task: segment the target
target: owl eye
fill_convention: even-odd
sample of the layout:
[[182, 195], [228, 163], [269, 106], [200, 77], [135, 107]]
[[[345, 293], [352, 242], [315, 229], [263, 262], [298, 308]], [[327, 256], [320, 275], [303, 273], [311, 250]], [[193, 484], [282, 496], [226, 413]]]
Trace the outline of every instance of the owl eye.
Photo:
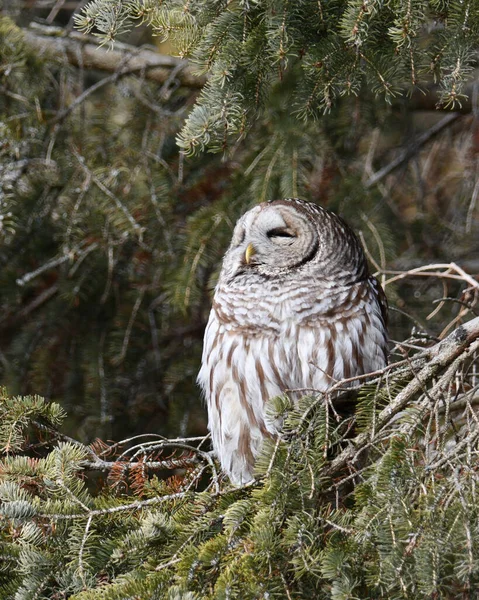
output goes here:
[[290, 230], [282, 228], [274, 228], [276, 229], [269, 230], [267, 233], [268, 238], [272, 239], [277, 238], [288, 239], [295, 238], [296, 234]]

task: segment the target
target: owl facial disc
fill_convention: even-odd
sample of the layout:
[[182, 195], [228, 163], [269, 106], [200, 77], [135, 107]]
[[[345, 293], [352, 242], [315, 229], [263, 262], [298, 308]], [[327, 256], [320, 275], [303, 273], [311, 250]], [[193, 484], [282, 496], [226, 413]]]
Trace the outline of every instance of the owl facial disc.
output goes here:
[[289, 205], [265, 203], [256, 207], [247, 213], [239, 220], [233, 236], [232, 249], [235, 253], [235, 247], [242, 258], [244, 266], [272, 275], [285, 269], [290, 269], [303, 264], [313, 256], [318, 246], [318, 237], [316, 229], [307, 215]]

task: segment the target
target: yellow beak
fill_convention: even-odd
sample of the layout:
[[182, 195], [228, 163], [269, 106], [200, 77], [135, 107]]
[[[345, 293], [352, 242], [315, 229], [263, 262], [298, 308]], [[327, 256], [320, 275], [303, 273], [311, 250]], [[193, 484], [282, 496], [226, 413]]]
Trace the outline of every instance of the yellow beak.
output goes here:
[[252, 243], [250, 243], [247, 247], [245, 253], [245, 260], [246, 264], [250, 264], [251, 260], [251, 259], [256, 253], [256, 251]]

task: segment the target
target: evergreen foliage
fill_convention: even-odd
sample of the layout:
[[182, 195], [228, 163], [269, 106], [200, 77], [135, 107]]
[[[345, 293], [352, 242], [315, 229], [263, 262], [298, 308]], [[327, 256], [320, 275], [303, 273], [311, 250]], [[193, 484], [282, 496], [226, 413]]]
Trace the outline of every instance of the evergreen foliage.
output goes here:
[[[0, 599], [76, 598], [197, 600], [207, 598], [471, 598], [478, 587], [477, 473], [477, 341], [467, 328], [457, 330], [451, 354], [447, 341], [415, 357], [409, 350], [438, 340], [477, 308], [476, 282], [450, 261], [473, 261], [477, 253], [477, 124], [473, 117], [460, 117], [423, 147], [406, 95], [413, 87], [439, 81], [443, 105], [458, 107], [476, 55], [478, 12], [474, 2], [176, 2], [97, 0], [88, 4], [76, 23], [109, 43], [140, 22], [173, 43], [181, 56], [189, 56], [210, 79], [200, 95], [174, 76], [162, 87], [148, 79], [145, 71], [128, 72], [128, 58], [110, 78], [33, 50], [21, 28], [0, 15], [0, 378], [12, 394], [0, 393]], [[287, 398], [274, 398], [269, 409], [284, 420], [284, 437], [264, 446], [256, 484], [235, 490], [220, 477], [206, 446], [204, 414], [195, 385], [203, 329], [220, 260], [237, 216], [258, 201], [299, 195], [341, 212], [359, 232], [375, 269], [408, 269], [438, 257], [445, 266], [423, 268], [414, 284], [402, 273], [386, 281], [392, 312], [392, 337], [401, 339], [413, 320], [414, 336], [392, 354], [407, 359], [357, 391], [354, 413], [349, 399], [310, 397], [293, 406]], [[396, 147], [406, 149], [396, 175], [373, 177], [396, 156]], [[119, 443], [90, 442], [96, 437], [130, 438]], [[392, 105], [373, 101], [376, 94], [390, 98]], [[198, 153], [206, 147], [224, 156]], [[430, 301], [440, 302], [430, 315]]]
[[479, 10], [472, 0], [395, 2], [348, 0], [291, 2], [287, 0], [228, 1], [168, 0], [164, 2], [97, 0], [89, 3], [76, 19], [77, 28], [86, 32], [94, 31], [104, 43], [113, 41], [120, 31], [129, 30], [134, 24], [146, 22], [163, 41], [171, 38], [179, 56], [190, 58], [200, 73], [208, 73], [209, 78], [177, 139], [179, 144], [188, 155], [207, 147], [212, 151], [224, 151], [231, 141], [241, 139], [255, 122], [276, 87], [281, 87], [285, 93], [285, 82], [294, 77], [294, 84], [288, 91], [290, 112], [298, 118], [308, 120], [329, 111], [338, 98], [345, 95], [357, 96], [367, 90], [376, 96], [383, 96], [387, 101], [433, 81], [440, 85], [439, 103], [454, 109], [465, 97], [463, 87], [470, 78], [479, 41]]
[[[193, 434], [204, 431], [205, 421], [195, 381], [200, 358], [202, 334], [219, 265], [237, 217], [254, 203], [276, 197], [301, 196], [325, 201], [326, 197], [358, 226], [364, 225], [356, 209], [349, 216], [336, 182], [344, 169], [343, 158], [330, 148], [339, 142], [333, 124], [295, 125], [288, 119], [288, 100], [279, 93], [271, 98], [265, 119], [228, 160], [205, 155], [188, 159], [175, 147], [175, 137], [195, 92], [182, 86], [171, 92], [129, 73], [107, 83], [64, 62], [37, 56], [25, 40], [22, 31], [7, 18], [0, 18], [0, 104], [2, 135], [0, 154], [1, 245], [0, 249], [1, 333], [0, 365], [1, 381], [13, 394], [40, 394], [50, 400], [60, 401], [68, 413], [67, 430], [90, 442], [95, 436], [120, 438], [147, 429], [164, 433]], [[372, 227], [383, 231], [390, 209], [385, 207], [366, 216]], [[364, 210], [377, 205], [377, 192], [365, 192], [356, 198]], [[76, 104], [85, 78], [90, 85], [106, 84]], [[363, 232], [376, 256], [378, 246], [367, 226]], [[384, 235], [386, 252], [393, 250], [396, 241]], [[361, 172], [352, 173], [353, 187], [357, 187]], [[344, 139], [351, 139], [351, 130], [343, 124]], [[324, 175], [324, 186], [314, 183]]]
[[[218, 202], [230, 207], [228, 219], [214, 239], [217, 249], [197, 259], [195, 270], [184, 261], [185, 245], [193, 255], [205, 241], [201, 236], [187, 242], [182, 231], [190, 231], [188, 223], [200, 205], [220, 194], [213, 186], [204, 187], [205, 178], [217, 167], [201, 159], [185, 165], [174, 144], [174, 133], [184, 108], [184, 89], [159, 107], [165, 117], [155, 120], [143, 104], [154, 87], [129, 76], [62, 118], [66, 100], [74, 93], [80, 75], [67, 64], [38, 60], [23, 39], [22, 31], [6, 18], [0, 18], [0, 60], [2, 135], [0, 150], [1, 253], [2, 319], [2, 381], [14, 392], [26, 393], [40, 391], [44, 396], [62, 399], [70, 414], [73, 429], [82, 424], [86, 439], [119, 432], [118, 420], [134, 417], [138, 428], [146, 421], [164, 433], [169, 397], [174, 390], [177, 402], [171, 413], [170, 427], [193, 429], [202, 425], [190, 424], [187, 414], [199, 415], [194, 379], [199, 357], [204, 316], [199, 312], [207, 294], [209, 273], [226, 243], [234, 218], [228, 188]], [[220, 208], [205, 215], [205, 240]], [[197, 288], [204, 292], [201, 301], [188, 292]], [[244, 197], [235, 201], [234, 211], [241, 211]], [[186, 288], [181, 294], [177, 288], [184, 274]], [[188, 349], [190, 367], [184, 361], [184, 348]], [[185, 323], [185, 310], [192, 320]], [[181, 357], [181, 370], [174, 362]]]
[[[173, 599], [334, 598], [463, 598], [479, 586], [479, 546], [476, 454], [478, 449], [479, 427], [474, 406], [477, 401], [477, 383], [472, 358], [479, 348], [479, 317], [436, 346], [416, 355], [356, 391], [357, 417], [363, 432], [351, 438], [352, 414], [340, 416], [341, 398], [305, 397], [293, 404], [287, 397], [272, 399], [269, 409], [272, 415], [284, 419], [284, 433], [277, 441], [268, 440], [258, 461], [256, 483], [237, 488], [218, 477], [215, 466], [201, 448], [203, 440], [131, 440], [121, 448], [98, 443], [87, 447], [56, 432], [59, 408], [28, 397], [15, 399], [15, 419], [24, 423], [15, 448], [8, 446], [10, 425], [2, 429], [0, 442], [5, 451], [0, 463], [1, 541], [0, 595], [4, 600], [67, 597], [77, 600]], [[165, 451], [166, 460], [195, 458], [192, 464], [165, 481], [152, 476], [153, 460]], [[92, 471], [110, 463], [109, 485], [100, 480], [93, 486]], [[12, 399], [2, 393], [1, 408], [9, 415]], [[106, 464], [105, 457], [115, 451], [120, 457]], [[143, 462], [142, 472], [132, 465]]]

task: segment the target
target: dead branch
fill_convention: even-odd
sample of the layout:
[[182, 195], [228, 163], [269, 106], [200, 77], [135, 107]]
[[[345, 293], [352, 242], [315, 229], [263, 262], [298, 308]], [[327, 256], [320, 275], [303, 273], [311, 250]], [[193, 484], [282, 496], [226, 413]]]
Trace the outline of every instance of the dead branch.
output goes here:
[[[443, 369], [460, 357], [463, 362], [479, 349], [479, 316], [466, 323], [460, 326], [446, 338], [434, 346], [425, 350], [422, 354], [425, 364], [416, 374], [406, 387], [397, 395], [393, 401], [381, 411], [376, 420], [377, 431], [384, 427], [400, 412], [405, 409], [414, 397], [423, 390], [427, 383]], [[364, 432], [357, 436], [352, 444], [334, 459], [326, 471], [330, 475], [337, 472], [352, 462], [362, 451], [366, 449], [370, 441], [370, 432]]]
[[197, 455], [190, 457], [174, 457], [165, 459], [158, 461], [133, 462], [125, 461], [106, 461], [99, 459], [91, 461], [83, 461], [81, 465], [83, 469], [107, 472], [116, 469], [121, 466], [124, 472], [130, 471], [140, 466], [147, 470], [155, 471], [162, 470], [167, 470], [182, 469], [195, 466], [199, 464], [199, 457]]
[[98, 42], [95, 37], [83, 35], [77, 32], [68, 32], [61, 28], [44, 26], [32, 23], [29, 29], [24, 30], [24, 40], [38, 55], [60, 60], [75, 66], [87, 69], [95, 69], [115, 74], [122, 67], [133, 73], [141, 73], [148, 80], [163, 84], [167, 81], [173, 69], [177, 69], [176, 78], [182, 85], [192, 88], [201, 88], [206, 80], [193, 74], [193, 70], [186, 61], [173, 57], [160, 54], [156, 51], [145, 48], [137, 48], [130, 45], [117, 42], [109, 50], [98, 46]]
[[387, 165], [372, 175], [365, 185], [366, 188], [369, 188], [376, 184], [393, 171], [413, 157], [427, 142], [448, 126], [456, 121], [462, 115], [458, 111], [447, 115], [437, 123], [419, 136], [411, 141], [405, 149], [401, 151], [397, 157]]
[[425, 265], [405, 271], [394, 271], [386, 270], [380, 272], [383, 274], [395, 276], [385, 281], [384, 285], [386, 286], [396, 281], [410, 277], [415, 277], [420, 276], [453, 279], [463, 281], [468, 284], [471, 288], [475, 288], [479, 289], [479, 281], [467, 273], [459, 266], [455, 263], [440, 263], [436, 264]]

